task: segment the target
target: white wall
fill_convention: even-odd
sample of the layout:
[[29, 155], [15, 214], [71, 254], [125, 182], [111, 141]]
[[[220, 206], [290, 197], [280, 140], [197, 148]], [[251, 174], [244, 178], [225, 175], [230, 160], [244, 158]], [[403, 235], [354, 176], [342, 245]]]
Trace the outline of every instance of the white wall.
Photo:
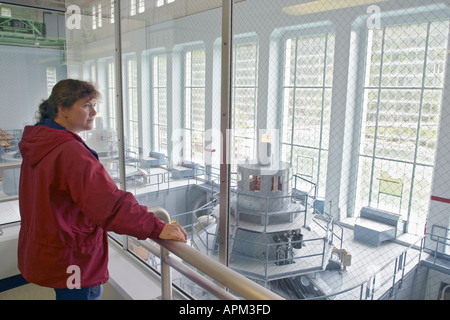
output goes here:
[[47, 66], [56, 68], [57, 76], [57, 81], [67, 77], [66, 66], [62, 64], [62, 53], [60, 50], [23, 47], [0, 45], [0, 128], [3, 130], [12, 130], [23, 129], [25, 124], [34, 124], [34, 118], [41, 100], [48, 98], [47, 91], [46, 70]]

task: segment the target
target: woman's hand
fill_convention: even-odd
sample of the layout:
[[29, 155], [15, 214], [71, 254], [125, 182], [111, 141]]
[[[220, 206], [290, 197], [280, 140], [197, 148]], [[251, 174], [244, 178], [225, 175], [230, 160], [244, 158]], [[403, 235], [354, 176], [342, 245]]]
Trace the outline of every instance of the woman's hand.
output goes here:
[[174, 224], [166, 224], [162, 230], [159, 236], [159, 239], [166, 240], [173, 240], [182, 242], [186, 243], [187, 241], [187, 233], [180, 225]]

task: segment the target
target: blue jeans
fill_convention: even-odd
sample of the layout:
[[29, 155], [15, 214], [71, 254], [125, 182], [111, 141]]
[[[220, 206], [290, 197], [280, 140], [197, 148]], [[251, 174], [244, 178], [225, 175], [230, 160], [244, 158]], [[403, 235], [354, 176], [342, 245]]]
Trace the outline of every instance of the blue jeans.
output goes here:
[[103, 292], [103, 285], [93, 287], [78, 289], [54, 289], [56, 294], [56, 300], [100, 300]]

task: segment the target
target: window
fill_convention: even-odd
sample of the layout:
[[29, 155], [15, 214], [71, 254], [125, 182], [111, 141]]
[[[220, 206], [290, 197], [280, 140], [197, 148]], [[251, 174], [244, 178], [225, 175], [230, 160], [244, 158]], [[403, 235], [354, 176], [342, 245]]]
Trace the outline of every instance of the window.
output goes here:
[[358, 206], [369, 205], [400, 214], [407, 222], [409, 233], [423, 234], [431, 189], [432, 177], [446, 64], [449, 23], [445, 21], [385, 27], [381, 29], [368, 30], [367, 58], [363, 108], [363, 117], [359, 163], [357, 200], [361, 201]]
[[94, 30], [98, 28], [102, 27], [102, 8], [101, 4], [98, 4], [96, 7], [95, 4], [92, 8], [92, 29]]
[[56, 68], [52, 67], [48, 67], [46, 70], [47, 88], [48, 97], [51, 95], [53, 87], [55, 86], [57, 82], [56, 75]]
[[250, 175], [249, 178], [249, 190], [255, 192], [260, 192], [261, 188], [261, 178], [260, 176], [256, 176]]
[[167, 102], [167, 59], [166, 55], [157, 55], [152, 58], [152, 78], [153, 100], [153, 143], [155, 151], [167, 154]]
[[115, 0], [111, 0], [110, 5], [111, 11], [110, 22], [111, 24], [115, 23]]
[[132, 16], [136, 15], [137, 11], [137, 5], [136, 1], [138, 0], [130, 0], [130, 16]]
[[84, 79], [91, 82], [95, 84], [97, 81], [97, 69], [95, 64], [94, 61], [87, 61], [84, 70]]
[[256, 124], [257, 97], [258, 81], [258, 74], [257, 70], [258, 58], [258, 45], [255, 41], [250, 43], [239, 43], [234, 46], [233, 55], [233, 70], [232, 101], [232, 126], [234, 133], [234, 149], [235, 163], [248, 159], [252, 159], [255, 154]]
[[185, 53], [185, 119], [184, 117], [186, 133], [185, 138], [185, 147], [184, 159], [203, 164], [204, 162], [205, 127], [205, 85], [205, 50], [193, 50]]
[[116, 101], [115, 78], [115, 63], [113, 62], [109, 62], [107, 68], [107, 80], [108, 86], [107, 90], [108, 100], [108, 120], [109, 128], [114, 129], [116, 129]]
[[280, 176], [276, 177], [272, 177], [272, 182], [271, 191], [274, 192], [279, 192], [283, 191], [282, 185], [283, 185], [282, 177]]
[[326, 172], [328, 157], [328, 142], [330, 122], [333, 64], [335, 38], [334, 34], [324, 32], [324, 34], [289, 37], [285, 42], [284, 91], [282, 133], [282, 160], [292, 164], [293, 172], [317, 184], [318, 195], [325, 195]]
[[141, 13], [145, 12], [145, 0], [130, 0], [130, 16], [133, 16], [137, 14], [137, 13]]
[[0, 7], [0, 16], [5, 17], [10, 17], [8, 18], [12, 17], [11, 12], [11, 8], [4, 7]]
[[97, 10], [96, 6], [93, 6], [92, 9], [92, 28], [93, 30], [97, 29]]
[[139, 148], [139, 124], [138, 103], [138, 99], [137, 92], [138, 94], [137, 75], [137, 63], [136, 59], [128, 59], [127, 62], [127, 84], [128, 112], [128, 119], [127, 123], [128, 129], [128, 138], [127, 140], [128, 144], [127, 149], [134, 152], [138, 152]]
[[99, 28], [102, 27], [102, 9], [101, 4], [98, 4], [98, 18], [97, 25]]
[[145, 12], [145, 0], [138, 0], [138, 12], [141, 13]]
[[174, 0], [156, 0], [156, 7], [161, 7], [170, 3], [174, 3], [176, 1]]

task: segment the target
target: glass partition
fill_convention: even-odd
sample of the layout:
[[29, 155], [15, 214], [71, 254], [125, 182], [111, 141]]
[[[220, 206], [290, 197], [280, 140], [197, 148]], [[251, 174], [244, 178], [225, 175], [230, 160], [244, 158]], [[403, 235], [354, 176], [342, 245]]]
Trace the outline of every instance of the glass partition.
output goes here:
[[[212, 86], [214, 71], [221, 62], [212, 57], [221, 56], [216, 44], [221, 35], [222, 21], [221, 13], [222, 1], [176, 1], [120, 1], [117, 8], [115, 1], [95, 1], [85, 6], [83, 1], [73, 2], [73, 7], [69, 7], [68, 19], [80, 17], [81, 27], [68, 28], [68, 64], [69, 76], [95, 82], [102, 93], [95, 129], [82, 134], [87, 144], [100, 153], [100, 159], [118, 186], [134, 194], [140, 204], [148, 207], [161, 206], [170, 212], [174, 223], [181, 223], [189, 233], [191, 237], [215, 219], [211, 212], [216, 206], [219, 164], [217, 160], [220, 147], [212, 146], [217, 152], [207, 148], [210, 133], [218, 120], [220, 105], [220, 96], [213, 96]], [[110, 234], [138, 257], [152, 267], [159, 268], [159, 260], [144, 250], [132, 238]], [[179, 277], [174, 281], [187, 291], [199, 291], [184, 278]], [[121, 61], [117, 61], [116, 48], [122, 51]], [[121, 177], [121, 166], [126, 167]], [[123, 137], [119, 134], [123, 127]]]
[[[171, 214], [172, 223], [178, 223], [188, 231], [190, 245], [216, 259], [223, 248], [220, 230], [222, 208], [229, 208], [228, 258], [230, 267], [289, 299], [308, 299], [345, 292], [339, 297], [353, 299], [346, 290], [370, 278], [388, 262], [401, 255], [411, 236], [422, 236], [424, 225], [430, 213], [429, 205], [433, 182], [445, 173], [435, 173], [436, 155], [444, 153], [438, 132], [445, 137], [445, 103], [448, 98], [448, 54], [449, 9], [444, 2], [428, 0], [408, 5], [403, 1], [297, 1], [250, 0], [234, 1], [230, 21], [226, 19], [222, 8], [230, 2], [219, 0], [116, 0], [74, 1], [67, 5], [65, 17], [57, 12], [50, 16], [39, 10], [24, 8], [50, 24], [53, 19], [64, 25], [65, 44], [35, 33], [22, 39], [22, 46], [16, 46], [17, 32], [0, 30], [10, 36], [9, 43], [0, 36], [1, 106], [4, 116], [0, 117], [2, 187], [0, 197], [10, 200], [17, 187], [17, 168], [9, 164], [17, 159], [17, 143], [24, 125], [31, 124], [39, 102], [56, 82], [67, 77], [93, 81], [101, 92], [95, 128], [82, 134], [87, 144], [99, 153], [101, 161], [118, 186], [134, 194], [139, 203], [148, 207], [161, 206]], [[397, 219], [398, 225], [388, 227], [389, 241], [372, 246], [357, 240], [356, 224], [367, 211], [386, 220]], [[130, 237], [111, 234], [126, 250], [157, 270], [161, 263]], [[229, 84], [223, 84], [223, 25], [232, 27]], [[176, 274], [175, 283], [186, 292], [198, 298], [211, 298], [184, 278]], [[5, 217], [18, 203], [12, 202], [0, 203], [0, 213]], [[221, 198], [220, 189], [225, 180], [230, 187], [230, 200]], [[230, 92], [230, 106], [222, 105], [223, 88]], [[230, 178], [221, 176], [223, 165], [229, 165]], [[222, 117], [227, 117], [231, 126], [225, 130], [221, 127]], [[224, 134], [230, 143], [230, 150], [221, 145]], [[229, 163], [221, 163], [222, 152], [227, 152]], [[15, 115], [7, 112], [14, 107], [21, 111]], [[380, 237], [386, 233], [368, 228]], [[20, 91], [25, 80], [27, 93]]]
[[[289, 299], [312, 298], [344, 290], [359, 277], [352, 272], [332, 272], [336, 263], [345, 270], [351, 251], [358, 252], [358, 243], [350, 243], [358, 236], [354, 218], [365, 217], [365, 208], [402, 221], [394, 238], [403, 233], [422, 235], [425, 225], [432, 184], [432, 174], [439, 128], [448, 53], [449, 11], [443, 4], [414, 6], [385, 1], [271, 1], [248, 0], [234, 5], [233, 16], [232, 93], [232, 167], [237, 176], [237, 187], [230, 201], [230, 266]], [[363, 265], [356, 254], [352, 270], [369, 275], [370, 267]], [[387, 256], [371, 257], [371, 265], [383, 264]], [[345, 230], [346, 222], [354, 228], [354, 235]], [[378, 227], [365, 225], [369, 233]], [[371, 215], [372, 221], [387, 222]]]
[[36, 114], [40, 101], [47, 98], [53, 85], [67, 76], [65, 54], [64, 12], [55, 12], [1, 3], [0, 8], [0, 102], [0, 164], [0, 225], [14, 223], [20, 220], [18, 204], [18, 194], [21, 158], [18, 145], [21, 139], [24, 126], [36, 123]]
[[232, 95], [233, 169], [239, 179], [236, 193], [230, 202], [231, 211], [230, 218], [231, 231], [230, 266], [274, 291], [290, 299], [299, 299], [316, 294], [304, 285], [309, 278], [302, 275], [324, 269], [327, 252], [340, 244], [325, 241], [334, 224], [315, 220], [314, 203], [318, 196], [325, 197], [329, 146], [331, 105], [336, 39], [336, 29], [329, 16], [322, 14], [309, 16], [292, 12], [294, 2], [248, 0], [234, 5], [233, 16]]

